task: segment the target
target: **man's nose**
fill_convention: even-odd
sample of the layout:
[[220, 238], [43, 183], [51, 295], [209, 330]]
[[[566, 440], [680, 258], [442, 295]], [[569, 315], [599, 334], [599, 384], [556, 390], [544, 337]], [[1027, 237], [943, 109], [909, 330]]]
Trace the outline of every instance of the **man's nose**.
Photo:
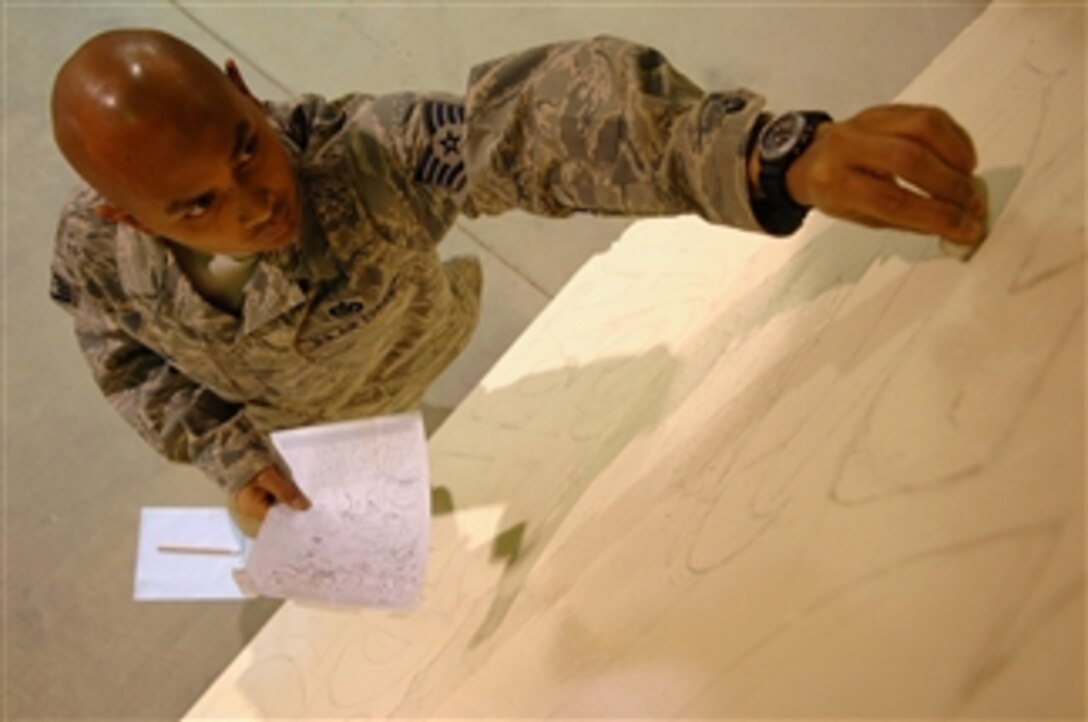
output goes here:
[[271, 195], [266, 189], [242, 185], [239, 192], [239, 221], [248, 228], [259, 226], [269, 220], [273, 211], [273, 205]]

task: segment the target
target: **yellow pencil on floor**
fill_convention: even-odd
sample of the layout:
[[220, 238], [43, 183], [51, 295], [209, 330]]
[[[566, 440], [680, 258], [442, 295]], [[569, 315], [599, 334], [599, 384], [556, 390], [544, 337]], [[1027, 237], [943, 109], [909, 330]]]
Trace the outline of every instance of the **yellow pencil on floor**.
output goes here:
[[233, 549], [192, 545], [174, 544], [160, 544], [157, 548], [159, 552], [166, 553], [189, 554], [195, 554], [219, 556], [235, 556], [240, 553], [239, 550]]

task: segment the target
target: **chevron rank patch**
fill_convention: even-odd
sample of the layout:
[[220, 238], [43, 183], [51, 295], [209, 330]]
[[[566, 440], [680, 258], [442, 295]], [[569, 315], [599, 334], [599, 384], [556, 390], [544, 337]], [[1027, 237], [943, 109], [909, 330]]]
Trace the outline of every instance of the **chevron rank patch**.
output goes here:
[[425, 101], [423, 108], [423, 115], [426, 129], [431, 141], [421, 156], [415, 172], [415, 180], [460, 191], [466, 183], [464, 164], [461, 152], [461, 144], [465, 135], [464, 114], [464, 105], [439, 101]]

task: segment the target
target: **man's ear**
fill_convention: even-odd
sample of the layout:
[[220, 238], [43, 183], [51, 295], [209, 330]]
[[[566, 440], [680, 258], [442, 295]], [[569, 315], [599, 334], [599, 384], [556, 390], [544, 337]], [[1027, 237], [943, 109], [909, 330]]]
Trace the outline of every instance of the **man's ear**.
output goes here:
[[154, 235], [151, 231], [144, 226], [135, 216], [115, 205], [108, 203], [102, 203], [95, 207], [94, 211], [99, 218], [110, 222], [129, 225], [144, 233]]
[[228, 59], [225, 63], [224, 69], [227, 76], [232, 85], [243, 95], [263, 109], [263, 107], [260, 102], [250, 90], [245, 82], [239, 69], [233, 59]]

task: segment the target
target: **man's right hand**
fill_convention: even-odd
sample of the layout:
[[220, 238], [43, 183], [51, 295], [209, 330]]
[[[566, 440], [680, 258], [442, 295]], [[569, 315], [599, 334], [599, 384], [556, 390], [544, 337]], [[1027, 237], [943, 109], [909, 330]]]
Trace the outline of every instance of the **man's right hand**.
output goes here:
[[255, 533], [271, 506], [276, 503], [282, 503], [293, 509], [304, 510], [311, 508], [311, 502], [302, 492], [296, 484], [274, 466], [268, 466], [246, 483], [234, 496], [231, 504], [232, 510], [238, 518], [239, 524], [246, 533]]
[[[872, 107], [843, 122], [821, 124], [812, 145], [792, 165], [787, 175], [788, 190], [797, 202], [817, 208], [828, 215], [875, 227], [890, 227], [939, 236], [964, 245], [975, 245], [982, 237], [988, 212], [986, 194], [973, 175], [978, 160], [971, 137], [948, 113], [936, 107], [893, 105]], [[917, 191], [901, 186], [899, 178], [914, 186]]]

